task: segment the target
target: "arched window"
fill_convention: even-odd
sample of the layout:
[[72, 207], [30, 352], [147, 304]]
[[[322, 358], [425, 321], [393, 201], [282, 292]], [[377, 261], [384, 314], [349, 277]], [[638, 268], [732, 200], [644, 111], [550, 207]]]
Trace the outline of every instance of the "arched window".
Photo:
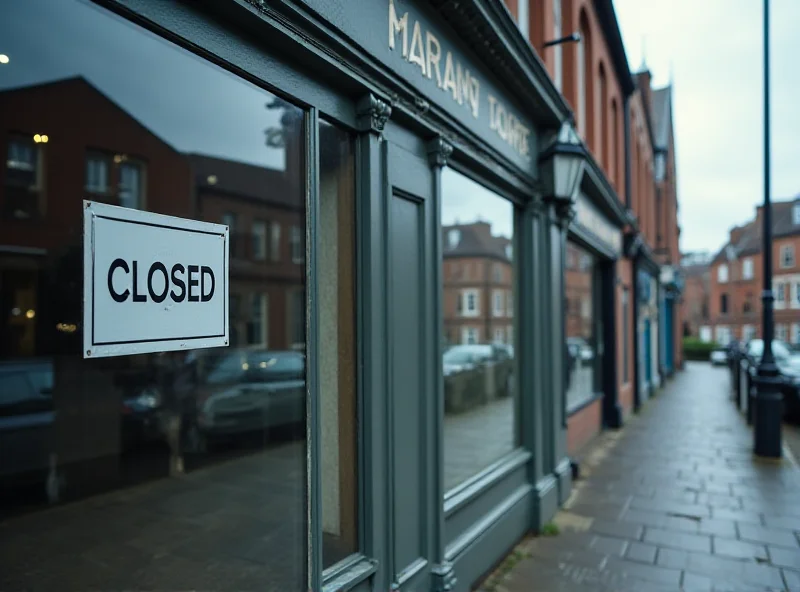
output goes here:
[[611, 125], [609, 133], [609, 173], [613, 184], [618, 193], [620, 192], [620, 180], [622, 176], [619, 170], [619, 164], [621, 160], [618, 153], [619, 116], [616, 98], [611, 100]]
[[596, 143], [596, 153], [599, 160], [609, 176], [611, 175], [608, 124], [608, 117], [607, 108], [608, 104], [606, 75], [604, 65], [601, 63], [598, 70], [599, 91], [597, 94], [597, 105], [594, 111], [599, 118], [600, 127], [598, 141]]
[[587, 15], [585, 11], [581, 11], [579, 24], [581, 40], [576, 46], [576, 67], [577, 79], [576, 114], [579, 134], [586, 139], [591, 147], [593, 136], [589, 120], [587, 107], [592, 104], [592, 91], [591, 76], [592, 72], [591, 37]]

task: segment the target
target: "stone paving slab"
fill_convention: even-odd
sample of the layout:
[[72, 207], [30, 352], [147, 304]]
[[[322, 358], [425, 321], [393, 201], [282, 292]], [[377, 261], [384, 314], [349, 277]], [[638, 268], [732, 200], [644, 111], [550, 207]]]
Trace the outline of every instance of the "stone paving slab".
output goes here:
[[709, 591], [800, 590], [800, 469], [787, 460], [777, 464], [752, 457], [752, 433], [730, 399], [727, 371], [704, 364], [689, 364], [637, 416], [629, 418], [623, 431], [604, 433], [581, 460], [581, 474], [567, 503], [554, 520], [560, 531], [557, 536], [528, 538], [518, 546], [516, 557], [524, 557], [509, 571], [499, 572], [482, 584], [481, 592], [676, 590]]

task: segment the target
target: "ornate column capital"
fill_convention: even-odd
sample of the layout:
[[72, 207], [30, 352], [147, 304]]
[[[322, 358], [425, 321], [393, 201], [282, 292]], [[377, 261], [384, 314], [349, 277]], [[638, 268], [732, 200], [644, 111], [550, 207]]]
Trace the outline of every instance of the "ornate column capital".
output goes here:
[[566, 229], [576, 216], [577, 212], [574, 201], [570, 199], [559, 198], [555, 197], [545, 198], [545, 202], [553, 208], [553, 213], [557, 224], [564, 229]]
[[430, 163], [434, 166], [445, 167], [453, 150], [453, 146], [451, 143], [441, 136], [437, 136], [428, 142], [427, 147], [427, 151]]
[[359, 131], [380, 134], [383, 132], [386, 122], [392, 114], [392, 108], [390, 104], [371, 93], [359, 100], [356, 106], [357, 124]]

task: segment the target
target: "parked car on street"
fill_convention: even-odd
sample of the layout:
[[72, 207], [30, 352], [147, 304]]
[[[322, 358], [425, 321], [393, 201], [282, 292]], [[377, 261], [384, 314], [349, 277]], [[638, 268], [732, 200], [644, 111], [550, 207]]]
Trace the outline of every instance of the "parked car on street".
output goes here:
[[443, 367], [445, 394], [445, 412], [462, 412], [486, 403], [497, 398], [510, 396], [513, 392], [514, 384], [514, 376], [513, 347], [499, 344], [464, 344], [452, 346], [443, 355]]
[[715, 366], [720, 365], [726, 365], [728, 362], [728, 353], [726, 349], [718, 348], [711, 351], [710, 356], [710, 360], [711, 364]]
[[[779, 370], [783, 386], [782, 391], [784, 403], [784, 417], [795, 420], [800, 419], [800, 355], [793, 352], [783, 341], [773, 340], [772, 349], [776, 364]], [[745, 348], [744, 355], [751, 380], [755, 378], [764, 350], [764, 343], [762, 339], [754, 339], [749, 342]]]

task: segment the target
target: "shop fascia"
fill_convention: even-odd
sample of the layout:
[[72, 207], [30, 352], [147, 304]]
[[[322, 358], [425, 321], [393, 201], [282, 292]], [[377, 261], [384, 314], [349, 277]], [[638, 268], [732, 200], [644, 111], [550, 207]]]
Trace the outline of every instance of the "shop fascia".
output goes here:
[[[402, 56], [406, 61], [417, 66], [424, 77], [435, 82], [436, 87], [450, 97], [453, 101], [469, 110], [473, 118], [478, 119], [481, 114], [481, 81], [455, 57], [450, 50], [443, 51], [442, 44], [436, 35], [410, 16], [408, 11], [398, 15], [394, 0], [389, 0], [389, 50], [396, 51], [398, 44]], [[530, 147], [529, 138], [531, 130], [526, 126], [507, 108], [505, 104], [491, 93], [487, 93], [489, 128], [521, 156], [526, 158], [530, 157]]]

